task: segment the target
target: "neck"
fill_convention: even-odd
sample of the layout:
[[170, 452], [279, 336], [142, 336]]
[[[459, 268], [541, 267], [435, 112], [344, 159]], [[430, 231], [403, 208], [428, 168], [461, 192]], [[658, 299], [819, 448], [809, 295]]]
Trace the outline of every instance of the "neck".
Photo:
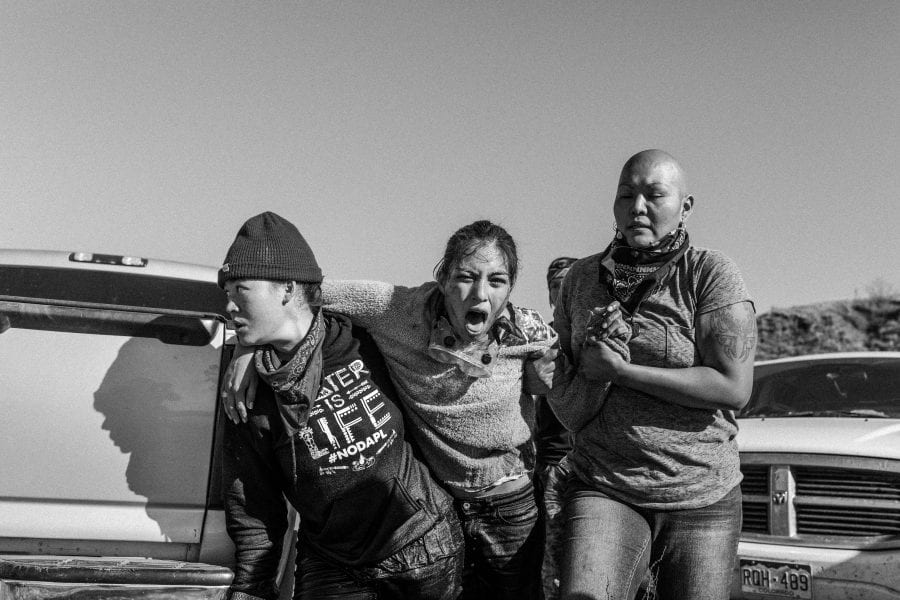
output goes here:
[[287, 333], [284, 340], [277, 342], [273, 342], [271, 345], [279, 359], [283, 362], [291, 358], [308, 334], [316, 315], [316, 314], [308, 305], [300, 309], [295, 317], [286, 325]]

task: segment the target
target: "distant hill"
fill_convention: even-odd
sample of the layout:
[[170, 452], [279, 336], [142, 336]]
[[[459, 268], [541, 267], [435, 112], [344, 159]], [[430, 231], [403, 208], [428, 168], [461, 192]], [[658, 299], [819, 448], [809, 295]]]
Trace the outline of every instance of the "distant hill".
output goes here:
[[885, 351], [889, 350], [900, 351], [900, 297], [894, 296], [821, 303], [794, 307], [786, 309], [776, 308], [757, 317], [759, 340], [756, 358], [760, 360], [824, 352], [856, 351], [867, 350]]

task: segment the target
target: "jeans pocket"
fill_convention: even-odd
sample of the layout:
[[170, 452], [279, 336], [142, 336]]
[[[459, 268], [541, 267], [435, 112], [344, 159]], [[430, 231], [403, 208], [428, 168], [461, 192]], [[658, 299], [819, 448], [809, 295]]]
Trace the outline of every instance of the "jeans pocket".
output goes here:
[[457, 519], [454, 514], [449, 517], [443, 517], [430, 529], [417, 539], [410, 542], [394, 554], [379, 563], [378, 567], [381, 571], [389, 573], [397, 573], [427, 567], [454, 556], [461, 557], [463, 544], [463, 536]]
[[533, 493], [522, 494], [499, 503], [494, 506], [495, 517], [500, 521], [509, 525], [531, 525], [537, 522], [538, 518], [538, 507]]

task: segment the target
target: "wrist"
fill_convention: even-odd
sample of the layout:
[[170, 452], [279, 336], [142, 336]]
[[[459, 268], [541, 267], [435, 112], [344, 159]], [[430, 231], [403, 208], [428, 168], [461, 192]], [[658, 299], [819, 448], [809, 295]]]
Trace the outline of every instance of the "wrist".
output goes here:
[[612, 367], [611, 374], [609, 379], [611, 383], [618, 385], [625, 385], [629, 374], [629, 370], [632, 365], [624, 360]]

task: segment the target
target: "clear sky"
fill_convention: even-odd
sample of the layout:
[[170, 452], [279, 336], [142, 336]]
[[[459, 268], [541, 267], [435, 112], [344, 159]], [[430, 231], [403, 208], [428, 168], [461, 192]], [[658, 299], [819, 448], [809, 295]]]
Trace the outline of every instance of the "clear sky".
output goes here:
[[545, 266], [557, 255], [583, 256], [603, 250], [613, 234], [612, 204], [620, 166], [635, 151], [656, 146], [674, 154], [685, 167], [696, 203], [689, 227], [694, 245], [720, 249], [736, 259], [760, 310], [865, 295], [877, 279], [900, 291], [900, 1], [606, 2], [84, 2], [0, 0], [0, 247], [115, 252], [218, 266], [243, 220], [269, 209], [296, 223], [314, 249], [327, 277], [377, 279], [412, 285], [428, 280], [450, 233], [475, 219], [486, 218], [504, 225], [518, 242], [523, 269], [512, 300], [547, 313]]

